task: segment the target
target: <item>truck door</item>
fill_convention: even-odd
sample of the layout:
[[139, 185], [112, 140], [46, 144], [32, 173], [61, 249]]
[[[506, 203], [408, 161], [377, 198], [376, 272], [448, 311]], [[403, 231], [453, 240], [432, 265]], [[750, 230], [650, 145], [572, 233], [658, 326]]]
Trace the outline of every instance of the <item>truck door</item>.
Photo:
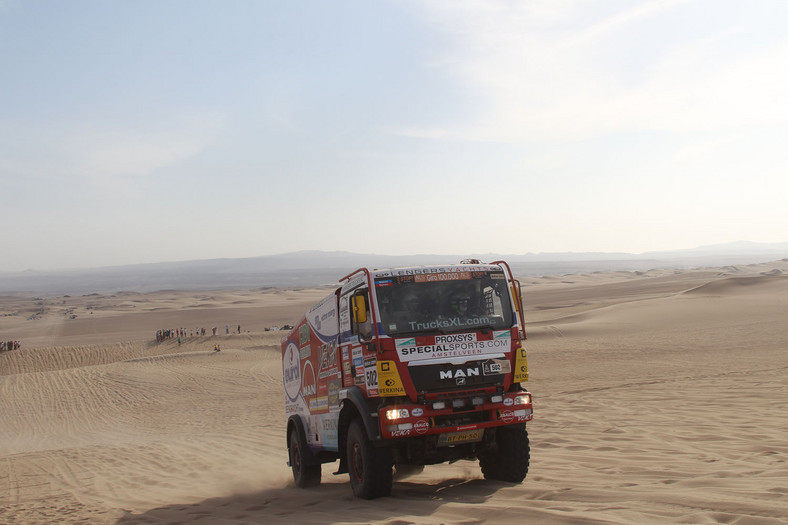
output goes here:
[[367, 287], [355, 289], [340, 297], [340, 349], [342, 361], [343, 387], [358, 386], [364, 390], [370, 395], [377, 395], [377, 372], [374, 354], [370, 357], [365, 355], [365, 343], [371, 339], [373, 334], [372, 326], [373, 320], [370, 314], [369, 294]]

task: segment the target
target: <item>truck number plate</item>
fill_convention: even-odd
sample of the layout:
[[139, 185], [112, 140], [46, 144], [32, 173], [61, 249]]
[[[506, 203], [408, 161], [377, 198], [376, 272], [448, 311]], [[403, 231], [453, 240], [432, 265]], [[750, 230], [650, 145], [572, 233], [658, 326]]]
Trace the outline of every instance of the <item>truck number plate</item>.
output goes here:
[[484, 429], [475, 429], [473, 430], [441, 434], [438, 441], [438, 446], [446, 446], [460, 443], [477, 442], [482, 440], [484, 433]]

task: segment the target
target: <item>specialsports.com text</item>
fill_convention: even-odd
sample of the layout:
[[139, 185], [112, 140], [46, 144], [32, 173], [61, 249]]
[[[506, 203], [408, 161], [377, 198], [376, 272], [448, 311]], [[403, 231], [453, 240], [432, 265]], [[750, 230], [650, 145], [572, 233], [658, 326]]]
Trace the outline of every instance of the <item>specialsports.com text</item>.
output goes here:
[[398, 349], [400, 353], [404, 358], [414, 354], [428, 354], [445, 353], [448, 355], [467, 353], [467, 355], [472, 355], [488, 349], [505, 347], [507, 350], [511, 344], [509, 338], [505, 339], [498, 339], [486, 341], [464, 342], [407, 347]]

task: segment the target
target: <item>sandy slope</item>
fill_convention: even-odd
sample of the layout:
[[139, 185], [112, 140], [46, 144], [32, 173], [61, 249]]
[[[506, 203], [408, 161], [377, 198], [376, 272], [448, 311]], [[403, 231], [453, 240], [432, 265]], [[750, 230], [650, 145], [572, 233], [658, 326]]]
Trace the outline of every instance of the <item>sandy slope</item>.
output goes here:
[[[133, 294], [125, 296], [65, 298], [78, 317], [63, 316], [61, 298], [38, 298], [49, 308], [38, 319], [25, 321], [32, 298], [2, 298], [0, 311], [21, 313], [0, 317], [0, 337], [33, 341], [21, 350], [0, 355], [0, 523], [430, 523], [785, 523], [788, 518], [788, 400], [788, 324], [788, 262], [704, 271], [596, 274], [524, 280], [528, 312], [531, 389], [535, 395], [535, 420], [528, 425], [532, 443], [532, 469], [523, 485], [484, 482], [475, 462], [427, 467], [422, 474], [395, 482], [392, 497], [373, 501], [354, 500], [345, 476], [331, 476], [335, 464], [324, 465], [323, 486], [310, 490], [295, 489], [286, 464], [278, 341], [281, 334], [261, 331], [263, 327], [292, 321], [325, 290]], [[245, 333], [154, 344], [149, 339], [166, 323], [185, 326], [242, 324]], [[223, 352], [210, 351], [218, 341]]]

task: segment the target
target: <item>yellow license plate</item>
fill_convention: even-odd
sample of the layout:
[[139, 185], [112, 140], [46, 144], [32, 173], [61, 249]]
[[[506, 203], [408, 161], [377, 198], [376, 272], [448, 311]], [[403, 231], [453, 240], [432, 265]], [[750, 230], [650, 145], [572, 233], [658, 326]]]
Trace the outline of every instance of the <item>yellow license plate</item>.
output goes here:
[[438, 445], [442, 445], [447, 446], [461, 443], [476, 442], [481, 441], [484, 433], [484, 429], [475, 429], [473, 430], [442, 434], [439, 436]]

